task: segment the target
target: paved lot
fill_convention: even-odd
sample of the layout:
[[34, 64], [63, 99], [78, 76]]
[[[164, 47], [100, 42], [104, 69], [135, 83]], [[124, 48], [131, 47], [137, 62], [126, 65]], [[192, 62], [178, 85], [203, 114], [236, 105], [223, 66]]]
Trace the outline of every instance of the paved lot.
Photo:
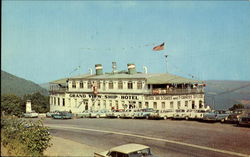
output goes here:
[[101, 150], [105, 150], [118, 145], [129, 143], [139, 143], [147, 145], [151, 147], [154, 153], [158, 156], [175, 156], [173, 157], [182, 156], [195, 156], [199, 157], [210, 156], [250, 156], [250, 128], [240, 127], [236, 127], [230, 124], [212, 123], [207, 123], [192, 121], [155, 120], [123, 119], [83, 119], [61, 120], [47, 119], [44, 121], [46, 125], [50, 126], [52, 135], [75, 141], [79, 143], [86, 144], [90, 146], [95, 147]]

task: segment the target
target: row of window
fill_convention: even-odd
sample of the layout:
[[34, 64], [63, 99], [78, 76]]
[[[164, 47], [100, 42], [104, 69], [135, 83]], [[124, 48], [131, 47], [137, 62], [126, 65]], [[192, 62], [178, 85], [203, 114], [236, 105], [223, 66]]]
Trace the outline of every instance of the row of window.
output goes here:
[[[95, 83], [89, 81], [87, 84], [87, 88], [90, 89], [94, 86], [98, 87], [96, 88], [99, 89], [101, 88], [101, 83], [100, 81], [94, 82]], [[119, 81], [118, 84], [118, 89], [123, 89], [126, 84], [125, 82]], [[133, 82], [131, 81], [130, 80], [127, 84], [127, 88], [129, 89], [133, 89], [134, 88], [133, 86]], [[108, 89], [114, 89], [114, 82], [110, 81], [109, 83], [108, 81]], [[137, 89], [142, 89], [142, 81], [138, 81], [137, 84]], [[83, 89], [84, 87], [85, 89], [84, 85], [85, 84], [81, 81], [79, 85], [79, 87]], [[76, 83], [74, 80], [72, 83], [72, 88], [76, 88]], [[106, 82], [103, 82], [102, 86], [104, 90], [106, 87]]]
[[[62, 102], [61, 103], [60, 98], [53, 97], [55, 98], [51, 99], [51, 103], [52, 105], [65, 106], [65, 100], [66, 99], [62, 98]], [[135, 102], [129, 102], [129, 105], [125, 104], [125, 103], [123, 100], [121, 103], [124, 109], [125, 108], [135, 108]], [[161, 109], [166, 109], [166, 102], [161, 102]], [[157, 102], [153, 102], [153, 108], [156, 109], [160, 109], [156, 106], [158, 106], [158, 104]], [[203, 106], [203, 101], [200, 100], [199, 102], [199, 106], [197, 107], [201, 108], [205, 106]], [[114, 108], [116, 109], [120, 108], [118, 106], [118, 101], [115, 101]], [[169, 106], [170, 108], [174, 108], [174, 102], [172, 101], [168, 104], [171, 106]], [[181, 108], [181, 101], [177, 101], [177, 108]], [[196, 108], [195, 101], [192, 101], [192, 109], [194, 109]], [[107, 105], [107, 101], [105, 100], [103, 100], [103, 105], [105, 109]], [[113, 105], [113, 101], [111, 100], [109, 100], [109, 107], [111, 108]], [[142, 103], [143, 102], [138, 102], [138, 108], [143, 108]], [[145, 102], [145, 107], [148, 108], [149, 108], [149, 102]], [[188, 101], [185, 101], [185, 107], [188, 107]], [[97, 103], [98, 106], [100, 106], [100, 100], [98, 100]], [[84, 104], [87, 105], [87, 102]], [[76, 99], [75, 102], [76, 103], [77, 103]], [[70, 103], [70, 98], [69, 101]]]

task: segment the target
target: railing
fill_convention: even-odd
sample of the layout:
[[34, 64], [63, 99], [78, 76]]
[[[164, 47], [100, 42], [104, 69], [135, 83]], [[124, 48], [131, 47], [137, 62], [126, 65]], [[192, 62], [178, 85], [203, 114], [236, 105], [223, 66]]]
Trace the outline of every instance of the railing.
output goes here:
[[52, 88], [48, 91], [51, 93], [65, 92], [67, 91], [67, 88]]
[[183, 94], [198, 93], [204, 93], [204, 89], [203, 88], [187, 89], [162, 89], [158, 88], [160, 89], [154, 89], [152, 90], [152, 94], [156, 94], [154, 95], [161, 94]]

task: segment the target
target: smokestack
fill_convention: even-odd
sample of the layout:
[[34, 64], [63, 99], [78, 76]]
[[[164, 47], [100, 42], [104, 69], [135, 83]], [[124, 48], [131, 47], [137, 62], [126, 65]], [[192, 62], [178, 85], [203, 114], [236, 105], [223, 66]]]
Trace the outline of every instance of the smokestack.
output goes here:
[[95, 67], [96, 71], [96, 75], [102, 75], [103, 73], [103, 69], [102, 64], [96, 64]]
[[135, 68], [136, 68], [135, 64], [129, 63], [131, 64], [127, 64], [128, 70], [128, 74], [136, 74], [137, 73]]
[[113, 71], [111, 72], [115, 73], [116, 72], [117, 66], [116, 62], [112, 62], [112, 67]]

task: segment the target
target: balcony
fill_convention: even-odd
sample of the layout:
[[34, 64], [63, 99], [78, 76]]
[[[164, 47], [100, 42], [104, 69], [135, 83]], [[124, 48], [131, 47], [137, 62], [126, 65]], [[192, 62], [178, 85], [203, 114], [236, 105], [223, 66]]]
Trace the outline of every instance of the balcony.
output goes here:
[[192, 88], [194, 89], [189, 88], [185, 88], [181, 89], [177, 88], [172, 88], [168, 89], [156, 88], [158, 89], [153, 89], [151, 94], [155, 95], [162, 94], [177, 94], [175, 95], [182, 94], [197, 94], [204, 93], [204, 88]]

